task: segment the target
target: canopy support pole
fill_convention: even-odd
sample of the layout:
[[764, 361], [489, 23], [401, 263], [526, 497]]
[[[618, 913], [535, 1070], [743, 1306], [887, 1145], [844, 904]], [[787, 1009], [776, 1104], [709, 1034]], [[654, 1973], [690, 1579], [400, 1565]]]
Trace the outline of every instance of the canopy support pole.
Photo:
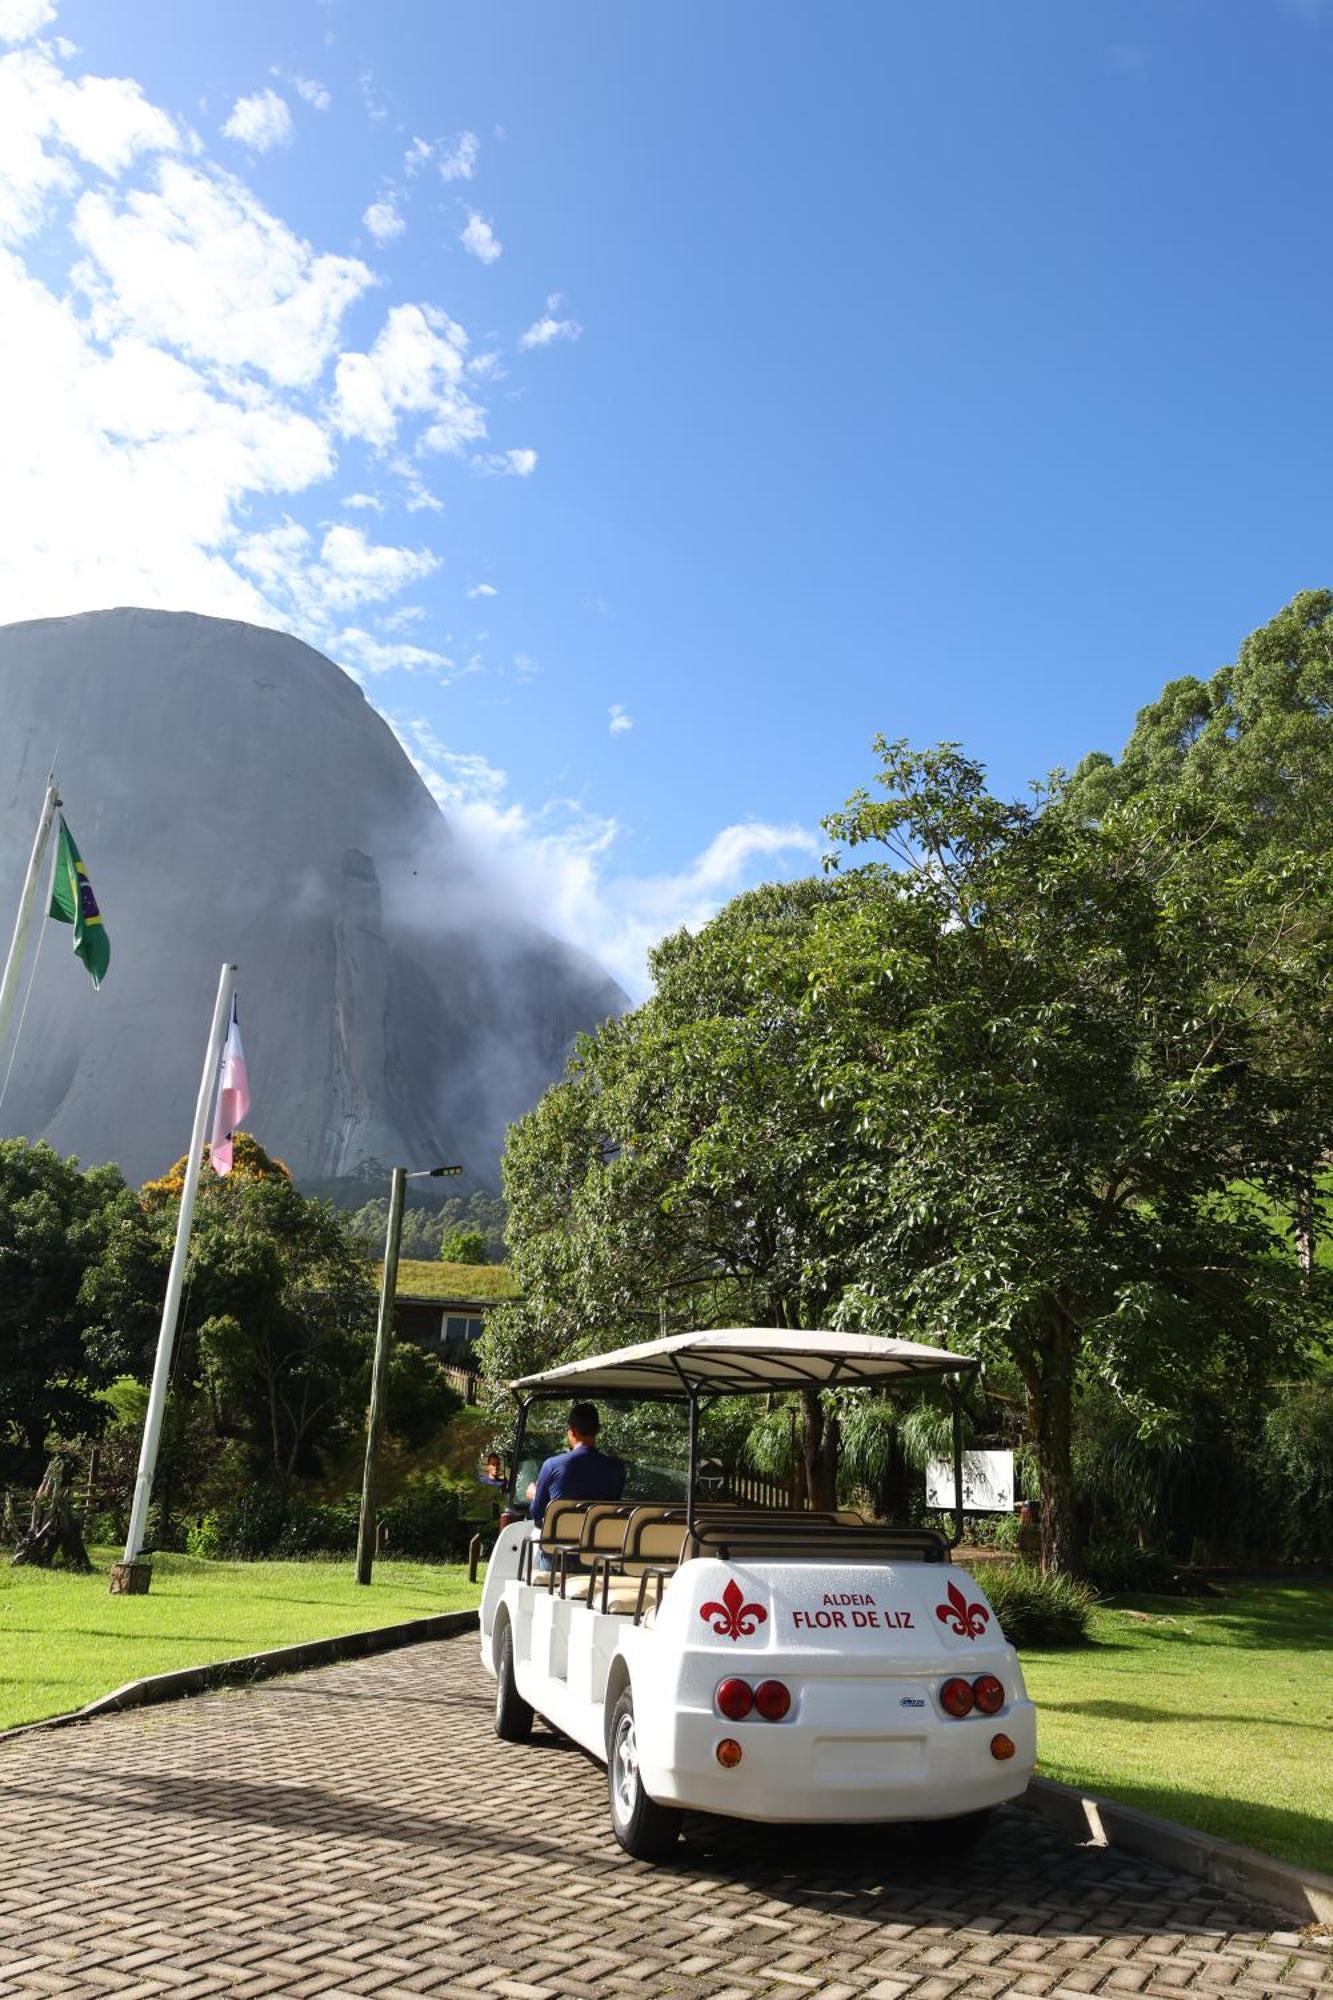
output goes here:
[[527, 1506], [526, 1497], [518, 1495], [516, 1485], [529, 1412], [533, 1398], [527, 1397], [520, 1402], [515, 1424], [509, 1469], [509, 1481], [511, 1492], [511, 1503], [515, 1506]]
[[947, 1377], [946, 1385], [952, 1408], [952, 1431], [954, 1486], [954, 1532], [949, 1547], [959, 1547], [964, 1537], [963, 1453], [962, 1430], [962, 1397], [957, 1377]]
[[695, 1534], [695, 1511], [698, 1463], [699, 1390], [692, 1386], [689, 1392], [688, 1413], [687, 1531], [688, 1538], [693, 1538]]

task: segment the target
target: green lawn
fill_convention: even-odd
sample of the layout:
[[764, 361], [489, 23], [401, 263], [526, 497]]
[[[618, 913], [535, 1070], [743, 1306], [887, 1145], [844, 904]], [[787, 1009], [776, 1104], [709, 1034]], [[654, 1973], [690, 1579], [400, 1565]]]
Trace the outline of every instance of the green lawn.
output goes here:
[[465, 1566], [378, 1562], [370, 1587], [356, 1586], [352, 1562], [209, 1562], [181, 1555], [156, 1556], [151, 1591], [147, 1597], [110, 1597], [105, 1573], [116, 1552], [93, 1551], [98, 1570], [91, 1576], [0, 1566], [0, 1728], [74, 1709], [134, 1679], [170, 1669], [205, 1664], [304, 1639], [322, 1638], [472, 1605], [478, 1601], [479, 1588], [468, 1584]]
[[1311, 1868], [1333, 1869], [1333, 1583], [1228, 1583], [1218, 1599], [1126, 1597], [1093, 1613], [1094, 1646], [1070, 1652], [1027, 1652], [1022, 1663], [1038, 1713], [1040, 1772], [1103, 1792], [1127, 1803]]
[[453, 1299], [486, 1302], [517, 1296], [519, 1287], [508, 1267], [501, 1265], [474, 1265], [404, 1258], [400, 1261], [397, 1288], [397, 1295], [436, 1299]]

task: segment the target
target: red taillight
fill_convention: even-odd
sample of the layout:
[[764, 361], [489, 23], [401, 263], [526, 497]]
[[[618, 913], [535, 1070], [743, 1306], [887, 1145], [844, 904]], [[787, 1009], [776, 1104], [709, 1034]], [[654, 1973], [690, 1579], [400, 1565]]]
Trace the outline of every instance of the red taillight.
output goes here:
[[785, 1718], [791, 1708], [791, 1694], [786, 1685], [778, 1680], [769, 1680], [760, 1684], [754, 1694], [754, 1706], [761, 1717], [770, 1722], [778, 1722]]
[[1003, 1707], [1005, 1700], [1005, 1690], [1000, 1680], [993, 1675], [987, 1674], [981, 1676], [973, 1682], [972, 1689], [977, 1709], [985, 1715], [994, 1715]]
[[715, 1754], [719, 1763], [726, 1769], [734, 1769], [742, 1760], [742, 1747], [735, 1739], [725, 1738], [717, 1744]]
[[970, 1683], [958, 1676], [947, 1680], [940, 1688], [939, 1697], [941, 1705], [949, 1715], [961, 1719], [971, 1713], [974, 1705], [974, 1692]]
[[748, 1682], [739, 1678], [729, 1678], [721, 1683], [716, 1690], [715, 1703], [718, 1710], [727, 1719], [738, 1721], [748, 1716], [755, 1704], [755, 1697]]

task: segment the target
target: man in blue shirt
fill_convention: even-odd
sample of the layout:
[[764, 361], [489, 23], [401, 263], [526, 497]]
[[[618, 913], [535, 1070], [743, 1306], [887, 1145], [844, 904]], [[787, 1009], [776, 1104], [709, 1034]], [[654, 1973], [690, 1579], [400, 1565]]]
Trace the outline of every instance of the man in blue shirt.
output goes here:
[[568, 1419], [569, 1450], [546, 1459], [529, 1491], [528, 1519], [540, 1527], [548, 1503], [558, 1498], [613, 1501], [622, 1498], [627, 1470], [619, 1457], [598, 1450], [596, 1441], [600, 1427], [599, 1412], [593, 1403], [575, 1403]]

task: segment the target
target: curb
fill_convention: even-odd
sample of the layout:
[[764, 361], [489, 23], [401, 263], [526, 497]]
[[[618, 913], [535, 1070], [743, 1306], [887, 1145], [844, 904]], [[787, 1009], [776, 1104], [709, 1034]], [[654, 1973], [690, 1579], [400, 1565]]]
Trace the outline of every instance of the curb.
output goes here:
[[344, 1634], [331, 1638], [305, 1641], [191, 1668], [178, 1669], [132, 1681], [81, 1708], [0, 1731], [0, 1744], [33, 1732], [67, 1726], [143, 1705], [176, 1699], [218, 1687], [257, 1680], [422, 1642], [448, 1639], [477, 1628], [478, 1612], [474, 1609], [425, 1616], [414, 1620]]
[[1113, 1847], [1203, 1879], [1219, 1889], [1238, 1894], [1309, 1923], [1333, 1924], [1333, 1876], [1291, 1864], [1126, 1805], [1105, 1796], [1045, 1778], [1033, 1777], [1025, 1794], [1013, 1803], [1033, 1812], [1077, 1841]]

